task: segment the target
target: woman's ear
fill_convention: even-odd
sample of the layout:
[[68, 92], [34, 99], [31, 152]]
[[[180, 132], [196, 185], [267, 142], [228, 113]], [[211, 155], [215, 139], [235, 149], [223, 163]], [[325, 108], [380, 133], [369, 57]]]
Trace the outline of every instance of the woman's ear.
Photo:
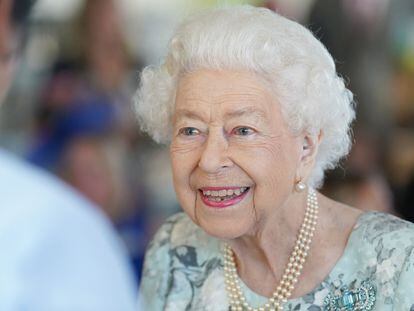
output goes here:
[[318, 131], [320, 132], [316, 134], [304, 133], [302, 136], [302, 142], [301, 146], [299, 163], [296, 174], [296, 182], [302, 181], [306, 183], [311, 172], [314, 166], [318, 149], [323, 137], [322, 131]]

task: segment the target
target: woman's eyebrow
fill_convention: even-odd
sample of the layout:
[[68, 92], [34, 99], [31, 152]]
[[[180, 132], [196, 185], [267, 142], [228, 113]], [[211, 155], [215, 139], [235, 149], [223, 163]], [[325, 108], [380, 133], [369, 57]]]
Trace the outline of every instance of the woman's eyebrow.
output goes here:
[[186, 118], [187, 119], [193, 119], [197, 120], [204, 121], [204, 118], [196, 112], [191, 110], [185, 109], [179, 109], [175, 112], [174, 116], [174, 120], [178, 120]]
[[266, 119], [267, 113], [257, 107], [253, 106], [249, 106], [251, 107], [244, 107], [230, 111], [229, 111], [225, 113], [225, 117], [230, 119], [235, 118], [247, 116], [256, 118], [261, 119]]
[[[262, 120], [266, 120], [267, 113], [261, 109], [257, 107], [253, 106], [247, 106], [249, 107], [244, 107], [230, 110], [224, 113], [225, 119], [233, 119], [241, 117], [248, 117], [257, 119]], [[174, 121], [185, 119], [190, 119], [194, 120], [205, 121], [205, 119], [199, 112], [183, 108], [185, 109], [178, 109], [174, 116]]]

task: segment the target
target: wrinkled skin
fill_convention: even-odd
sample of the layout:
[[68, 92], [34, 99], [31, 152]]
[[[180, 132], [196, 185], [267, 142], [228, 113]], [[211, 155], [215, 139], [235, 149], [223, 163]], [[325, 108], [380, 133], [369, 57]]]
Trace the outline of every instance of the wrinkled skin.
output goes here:
[[[313, 155], [309, 149], [304, 149], [304, 143], [308, 138], [303, 135], [293, 135], [286, 125], [280, 110], [280, 106], [275, 97], [271, 94], [262, 80], [254, 74], [246, 72], [218, 71], [201, 70], [185, 75], [179, 82], [175, 106], [173, 139], [170, 149], [173, 169], [174, 183], [178, 198], [185, 212], [208, 233], [221, 238], [232, 239], [248, 235], [255, 235], [265, 227], [268, 220], [276, 214], [282, 217], [284, 207], [304, 200], [293, 190], [296, 180], [306, 178], [313, 164]], [[207, 207], [200, 198], [199, 188], [212, 187], [250, 187], [247, 196], [238, 204], [222, 209]]]
[[[271, 296], [284, 270], [301, 224], [306, 206], [306, 191], [300, 192], [295, 191], [295, 183], [300, 180], [306, 182], [313, 168], [319, 144], [323, 135], [312, 136], [307, 133], [292, 134], [282, 115], [277, 97], [270, 91], [267, 83], [255, 74], [244, 71], [223, 71], [199, 70], [182, 76], [178, 84], [173, 122], [173, 138], [170, 148], [174, 184], [178, 199], [183, 209], [196, 224], [209, 234], [226, 241], [235, 253], [238, 274], [247, 286], [263, 296]], [[323, 280], [341, 256], [348, 237], [360, 212], [318, 194], [320, 215], [309, 258], [302, 273], [305, 277], [299, 282], [292, 295], [297, 297], [307, 293]], [[209, 187], [248, 187], [248, 191], [241, 201], [226, 208], [216, 208], [204, 203], [201, 190]]]

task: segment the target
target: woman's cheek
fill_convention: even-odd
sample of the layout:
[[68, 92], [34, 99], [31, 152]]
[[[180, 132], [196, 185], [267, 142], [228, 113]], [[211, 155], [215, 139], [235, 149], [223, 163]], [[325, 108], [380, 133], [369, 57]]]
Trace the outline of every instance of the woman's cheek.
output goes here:
[[249, 159], [249, 162], [253, 162], [259, 164], [268, 165], [269, 162], [274, 162], [280, 155], [280, 144], [276, 142], [271, 143], [264, 139], [247, 140], [242, 141], [233, 141], [229, 146], [230, 151], [229, 154], [236, 158], [240, 158]]
[[173, 170], [178, 170], [185, 171], [188, 169], [183, 169], [183, 167], [189, 167], [188, 170], [195, 166], [197, 162], [199, 157], [200, 145], [199, 141], [195, 140], [181, 140], [179, 141], [173, 141], [170, 147], [170, 155], [172, 163]]
[[200, 146], [201, 142], [202, 143], [200, 138], [191, 138], [193, 139], [187, 138], [177, 138], [172, 141], [172, 142], [170, 146], [170, 153], [173, 155], [187, 154], [187, 153], [196, 151]]
[[175, 172], [173, 176], [174, 180], [174, 186], [178, 201], [182, 209], [192, 218], [194, 218], [194, 211], [197, 192], [190, 188], [189, 179], [188, 174], [183, 173], [183, 169], [180, 169], [179, 172]]
[[245, 171], [248, 176], [258, 185], [275, 186], [284, 175], [283, 168], [287, 169], [290, 165], [283, 155], [280, 144], [276, 142], [270, 143], [262, 141], [253, 141], [248, 143], [233, 145], [230, 153], [233, 160], [241, 169]]
[[191, 187], [191, 176], [194, 170], [198, 164], [198, 160], [199, 147], [197, 143], [191, 142], [175, 144], [171, 144], [170, 151], [173, 172], [174, 186], [179, 199], [181, 203], [190, 199], [194, 201], [195, 197], [194, 192]]

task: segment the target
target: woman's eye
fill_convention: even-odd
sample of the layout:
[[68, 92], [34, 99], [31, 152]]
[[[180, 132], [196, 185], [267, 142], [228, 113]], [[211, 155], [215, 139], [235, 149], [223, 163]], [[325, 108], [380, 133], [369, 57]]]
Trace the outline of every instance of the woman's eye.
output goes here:
[[248, 136], [254, 133], [254, 130], [248, 127], [238, 127], [233, 130], [233, 134], [241, 136]]
[[186, 136], [194, 136], [200, 134], [200, 131], [197, 129], [193, 127], [187, 127], [183, 128], [179, 130], [179, 134]]

